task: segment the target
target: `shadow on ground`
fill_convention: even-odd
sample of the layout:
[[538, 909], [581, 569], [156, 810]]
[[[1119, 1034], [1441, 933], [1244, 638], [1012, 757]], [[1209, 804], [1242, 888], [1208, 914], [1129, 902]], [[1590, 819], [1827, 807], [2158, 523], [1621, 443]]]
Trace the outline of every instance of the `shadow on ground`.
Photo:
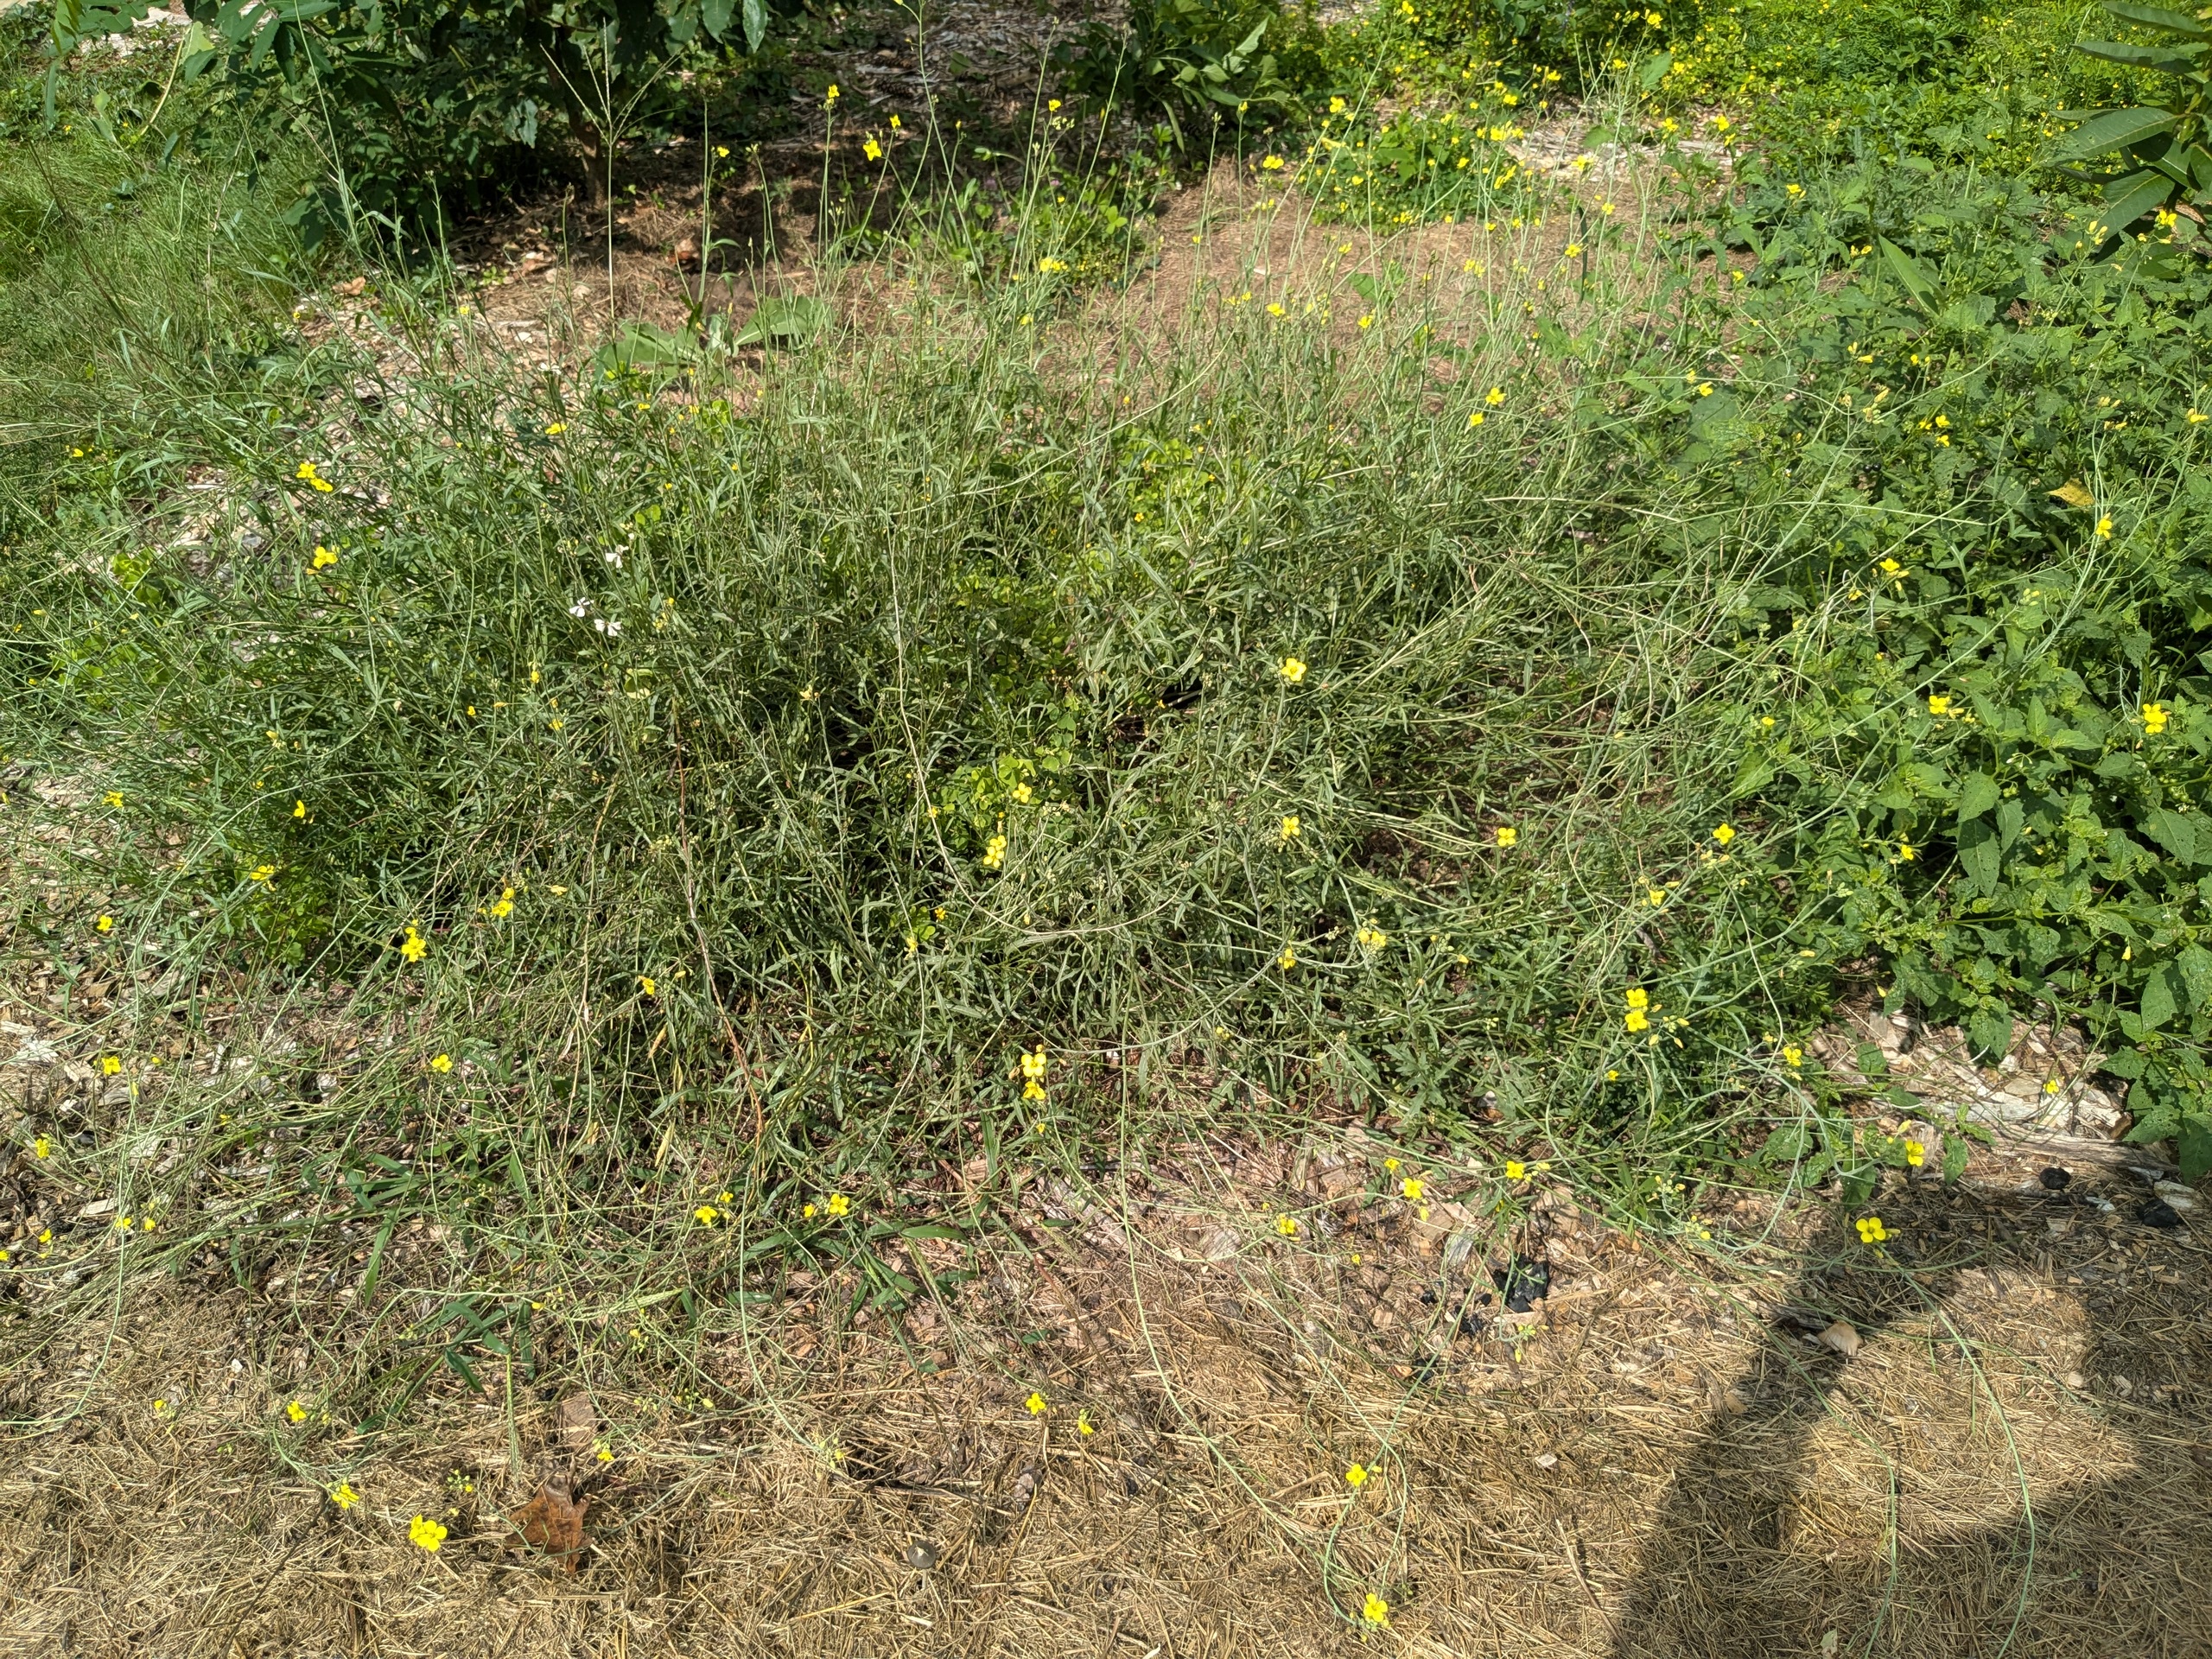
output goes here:
[[[2194, 1655], [2212, 1652], [2212, 1535], [2205, 1505], [2212, 1456], [2211, 1337], [2202, 1255], [2173, 1211], [2123, 1166], [2023, 1173], [2015, 1191], [1912, 1184], [1857, 1211], [1837, 1211], [1803, 1251], [1779, 1328], [1797, 1337], [1770, 1344], [1708, 1417], [1656, 1514], [1628, 1599], [1613, 1621], [1615, 1659], [1796, 1654]], [[1935, 1373], [1961, 1371], [1998, 1489], [1955, 1460], [1925, 1455]], [[1877, 1380], [1840, 1349], [1892, 1353]], [[1860, 1239], [1857, 1221], [1878, 1212], [1891, 1237], [1876, 1246]], [[2067, 1348], [2038, 1380], [2018, 1369]], [[1852, 1333], [1823, 1345], [1817, 1333], [1841, 1321]], [[1887, 1493], [1863, 1490], [1874, 1471], [1887, 1472]], [[1980, 1302], [1981, 1319], [1962, 1319], [1961, 1302]]]

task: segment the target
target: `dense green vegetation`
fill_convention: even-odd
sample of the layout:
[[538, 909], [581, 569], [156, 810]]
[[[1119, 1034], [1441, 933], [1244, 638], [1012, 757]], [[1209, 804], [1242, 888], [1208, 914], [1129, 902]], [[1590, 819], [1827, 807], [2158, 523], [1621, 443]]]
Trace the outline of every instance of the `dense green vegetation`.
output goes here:
[[[2098, 187], [2047, 165], [2069, 108], [2131, 105], [2156, 69], [2078, 55], [2074, 10], [1874, 4], [1637, 14], [1385, 11], [1340, 26], [1160, 5], [1144, 14], [1135, 90], [1160, 117], [1141, 178], [1213, 155], [1284, 188], [1264, 212], [1458, 237], [1440, 270], [1394, 257], [1200, 294], [1176, 329], [1097, 351], [1099, 295], [1157, 235], [1147, 192], [1113, 189], [989, 216], [944, 148], [914, 166], [906, 212], [823, 251], [818, 290], [900, 295], [825, 327], [835, 305], [727, 349], [728, 331], [537, 374], [485, 343], [430, 257], [296, 232], [321, 161], [271, 148], [205, 86], [178, 93], [166, 129], [128, 65], [67, 78], [46, 130], [32, 34], [18, 22], [0, 179], [0, 749], [74, 802], [77, 904], [15, 912], [19, 950], [180, 984], [245, 972], [277, 1000], [338, 983], [396, 1037], [336, 1097], [284, 1108], [346, 1154], [455, 1124], [453, 1203], [496, 1206], [506, 1146], [525, 1208], [686, 1218], [673, 1141], [740, 1153], [766, 1236], [819, 1244], [807, 1192], [882, 1180], [948, 1138], [1075, 1157], [1134, 1109], [1202, 1113], [1327, 1101], [1440, 1147], [1476, 1130], [1580, 1160], [1583, 1178], [1664, 1225], [1677, 1166], [1866, 1179], [1893, 1147], [1863, 1139], [1801, 1042], [1854, 989], [1966, 1027], [1993, 1054], [2019, 1019], [2082, 1020], [2134, 1089], [2135, 1133], [2212, 1156], [2212, 834], [2194, 828], [2212, 795], [2209, 276], [2190, 213], [2111, 226]], [[1516, 161], [1516, 143], [1575, 92], [1589, 147], [1639, 145], [1645, 186], [1611, 197]], [[294, 304], [354, 259], [378, 259], [385, 345], [303, 324]], [[180, 1093], [162, 1122], [212, 1161], [258, 1127], [208, 1118]], [[125, 1059], [169, 1040], [168, 1003], [118, 1015], [105, 1040]]]

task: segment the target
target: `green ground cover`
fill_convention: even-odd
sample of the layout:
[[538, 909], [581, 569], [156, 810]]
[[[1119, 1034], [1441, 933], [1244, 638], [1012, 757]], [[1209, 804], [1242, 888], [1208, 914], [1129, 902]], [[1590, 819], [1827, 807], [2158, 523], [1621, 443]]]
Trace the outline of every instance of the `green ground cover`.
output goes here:
[[[1368, 19], [1405, 54], [1390, 87], [1349, 76], [1368, 47], [1324, 29], [1310, 98], [1245, 146], [1294, 212], [1378, 226], [1449, 224], [1468, 251], [1433, 281], [1388, 259], [1284, 306], [1200, 303], [1169, 337], [1120, 342], [1102, 371], [1074, 215], [994, 226], [1016, 254], [978, 270], [931, 206], [823, 266], [823, 292], [897, 296], [750, 357], [697, 349], [542, 375], [483, 346], [431, 259], [381, 281], [385, 351], [306, 328], [292, 308], [348, 254], [304, 251], [286, 217], [305, 183], [200, 91], [175, 145], [111, 119], [118, 81], [72, 81], [50, 131], [34, 116], [35, 53], [20, 22], [0, 172], [0, 745], [16, 770], [9, 810], [73, 827], [37, 860], [65, 889], [11, 900], [16, 961], [160, 987], [86, 1033], [141, 1082], [199, 1017], [192, 986], [241, 975], [270, 1009], [342, 993], [348, 1019], [386, 1035], [336, 1087], [247, 1101], [150, 1087], [90, 1128], [19, 1122], [69, 1174], [177, 1223], [137, 1260], [175, 1265], [219, 1245], [243, 1274], [315, 1221], [194, 1214], [194, 1180], [284, 1127], [302, 1191], [438, 1210], [524, 1261], [556, 1236], [592, 1236], [658, 1295], [701, 1211], [747, 1216], [754, 1249], [866, 1249], [866, 1228], [805, 1207], [829, 1189], [877, 1194], [871, 1226], [936, 1224], [897, 1183], [949, 1146], [1076, 1162], [1194, 1115], [1349, 1109], [1423, 1144], [1540, 1150], [1656, 1226], [1689, 1213], [1675, 1177], [1864, 1180], [1903, 1147], [1863, 1139], [1801, 1046], [1842, 995], [1864, 990], [2001, 1047], [2016, 1018], [2083, 1020], [2133, 1087], [2138, 1130], [2206, 1163], [2212, 836], [2194, 830], [2208, 796], [2207, 269], [2191, 241], [2111, 244], [2036, 153], [2069, 99], [2111, 93], [2070, 55], [2074, 11], [1836, 6], [1683, 12], [1592, 67], [1478, 17]], [[1645, 144], [1652, 190], [1616, 203], [1516, 167], [1509, 146], [1578, 86], [1612, 139]], [[1472, 270], [1499, 246], [1549, 286], [1509, 296]], [[185, 1149], [157, 1174], [119, 1150], [148, 1136]]]

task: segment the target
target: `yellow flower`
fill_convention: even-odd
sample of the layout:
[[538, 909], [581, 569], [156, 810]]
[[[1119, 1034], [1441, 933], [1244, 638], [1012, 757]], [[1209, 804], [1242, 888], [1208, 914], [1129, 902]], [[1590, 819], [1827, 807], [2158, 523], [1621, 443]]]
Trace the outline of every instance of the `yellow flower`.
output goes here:
[[702, 1226], [712, 1227], [717, 1219], [717, 1212], [713, 1206], [703, 1205], [694, 1210], [695, 1219]]
[[1509, 1160], [1504, 1166], [1505, 1176], [1510, 1181], [1518, 1181], [1526, 1178], [1527, 1167], [1523, 1161]]
[[653, 977], [647, 976], [640, 976], [639, 982], [640, 989], [644, 995], [650, 998], [657, 996], [657, 983]]
[[1291, 1215], [1285, 1213], [1277, 1217], [1275, 1226], [1278, 1233], [1286, 1237], [1295, 1236], [1298, 1231], [1298, 1223]]
[[1570, 259], [1579, 257], [1583, 251], [1580, 243], [1569, 243], [1565, 249], [1563, 257]]
[[1417, 1178], [1408, 1178], [1402, 1182], [1402, 1196], [1409, 1202], [1418, 1202], [1423, 1198], [1425, 1188], [1423, 1181]]
[[1630, 1033], [1640, 1033], [1649, 1029], [1649, 1018], [1642, 1009], [1630, 1008], [1624, 1015], [1624, 1028]]
[[1003, 861], [1007, 848], [1007, 838], [1002, 835], [995, 835], [988, 839], [982, 863], [985, 868], [995, 870], [1002, 868]]
[[1281, 171], [1285, 166], [1284, 159], [1281, 156], [1270, 155], [1264, 157], [1261, 164], [1263, 169], [1272, 171]]
[[833, 1217], [842, 1217], [849, 1214], [850, 1207], [850, 1200], [841, 1192], [833, 1192], [828, 1198], [826, 1205], [828, 1214]]
[[1479, 426], [1484, 423], [1486, 417], [1483, 410], [1478, 410], [1471, 412], [1468, 424], [1471, 429]]
[[454, 1066], [454, 1063], [449, 1054], [442, 1052], [432, 1058], [429, 1063], [430, 1070], [442, 1075], [450, 1073]]
[[2101, 538], [2109, 539], [2112, 534], [2113, 524], [2109, 516], [2101, 516], [2094, 528], [2094, 534]]
[[1492, 407], [1501, 406], [1505, 400], [1505, 393], [1502, 386], [1492, 386], [1485, 395], [1484, 400], [1486, 404]]
[[1862, 1243], [1871, 1246], [1880, 1243], [1887, 1238], [1888, 1235], [1885, 1226], [1878, 1217], [1869, 1217], [1857, 1220], [1855, 1226]]
[[1928, 713], [1936, 715], [1944, 715], [1951, 713], [1951, 700], [1948, 696], [1930, 695], [1927, 699]]
[[602, 1440], [594, 1444], [594, 1454], [597, 1460], [602, 1463], [610, 1463], [614, 1458], [610, 1446], [606, 1441]]
[[1079, 1411], [1077, 1427], [1079, 1434], [1084, 1436], [1091, 1435], [1096, 1432], [1095, 1427], [1088, 1421], [1087, 1409]]
[[1517, 844], [1517, 829], [1511, 826], [1497, 826], [1495, 831], [1496, 845], [1502, 849], [1510, 849]]
[[342, 1482], [328, 1493], [329, 1500], [341, 1511], [349, 1510], [360, 1501], [359, 1494], [346, 1482]]
[[286, 1407], [286, 1414], [291, 1422], [297, 1424], [304, 1421], [308, 1414], [307, 1409], [302, 1402], [295, 1399]]
[[103, 1074], [111, 1076], [119, 1074], [123, 1068], [120, 1057], [113, 1055], [103, 1056], [100, 1064], [100, 1068]]
[[1371, 921], [1357, 930], [1356, 937], [1358, 943], [1364, 948], [1371, 951], [1379, 951], [1388, 944], [1389, 935]]
[[827, 88], [825, 98], [825, 106], [834, 104], [841, 94], [837, 84], [832, 83]]
[[296, 805], [292, 815], [295, 819], [302, 820], [306, 819], [308, 816], [308, 811], [303, 799], [296, 799]]
[[1897, 843], [1897, 861], [1901, 863], [1916, 860], [1918, 855], [1917, 850], [1907, 838], [1901, 838]]
[[1803, 1056], [1802, 1048], [1795, 1045], [1784, 1045], [1780, 1052], [1786, 1065], [1793, 1069], [1802, 1068]]
[[310, 564], [314, 569], [322, 569], [338, 563], [338, 554], [328, 547], [319, 544], [314, 548]]
[[1732, 842], [1736, 837], [1737, 832], [1731, 824], [1724, 823], [1713, 829], [1712, 838], [1724, 847]]
[[1926, 1149], [1924, 1144], [1917, 1140], [1907, 1139], [1904, 1142], [1904, 1150], [1907, 1164], [1913, 1168], [1922, 1167], [1925, 1163]]
[[2141, 705], [2141, 715], [2146, 735], [2155, 736], [2161, 734], [2168, 722], [2169, 712], [2162, 702], [2147, 702]]
[[1624, 992], [1624, 999], [1628, 1007], [1637, 1009], [1644, 1009], [1649, 1007], [1648, 992], [1640, 988], [1630, 988]]
[[1028, 1396], [1025, 1403], [1031, 1414], [1037, 1415], [1044, 1414], [1048, 1409], [1048, 1402], [1045, 1395], [1040, 1391], [1033, 1391]]
[[169, 1402], [165, 1399], [157, 1398], [152, 1403], [152, 1408], [155, 1413], [158, 1414], [163, 1413], [168, 1408]]
[[410, 963], [422, 961], [427, 951], [427, 943], [419, 934], [415, 924], [410, 923], [406, 925], [404, 937], [398, 948], [404, 959]]
[[1370, 1471], [1361, 1464], [1354, 1463], [1345, 1470], [1344, 1478], [1347, 1484], [1356, 1489], [1363, 1485], [1370, 1477]]
[[2186, 417], [2188, 423], [2191, 424], [2202, 423], [2212, 418], [2198, 410], [2193, 408], [2188, 411]]
[[1266, 308], [1269, 315], [1281, 319], [1287, 315], [1285, 308], [1280, 302], [1271, 302]]
[[276, 871], [276, 866], [264, 863], [257, 866], [248, 874], [248, 880], [256, 882], [265, 883], [270, 881]]
[[[1306, 671], [1306, 665], [1303, 661], [1294, 657], [1287, 657], [1279, 665], [1279, 672], [1287, 682], [1294, 684], [1301, 682]], [[119, 798], [116, 804], [119, 804]]]
[[1046, 1091], [1037, 1081], [1031, 1080], [1025, 1083], [1022, 1097], [1028, 1100], [1042, 1100], [1047, 1097]]
[[1295, 967], [1297, 960], [1294, 950], [1287, 947], [1281, 954], [1278, 959], [1278, 966], [1287, 972]]
[[320, 493], [330, 493], [334, 486], [320, 477], [315, 461], [308, 461], [301, 463], [296, 474], [296, 478], [309, 484], [314, 490]]
[[1362, 1613], [1363, 1619], [1373, 1627], [1389, 1629], [1389, 1603], [1378, 1595], [1370, 1592], [1365, 1598]]
[[124, 804], [124, 798], [120, 791], [109, 791], [103, 797], [104, 804], [111, 808], [121, 808]]
[[111, 931], [114, 924], [111, 917], [103, 913], [96, 919], [95, 927], [97, 931], [105, 933]]
[[549, 436], [557, 436], [563, 435], [568, 429], [565, 423], [556, 422], [547, 424], [543, 429], [544, 434]]
[[862, 152], [865, 159], [872, 162], [880, 160], [883, 153], [878, 142], [872, 137], [864, 141]]
[[1371, 313], [1359, 316], [1357, 320], [1357, 327], [1363, 330], [1371, 327], [1375, 319]]
[[817, 1207], [813, 1202], [808, 1202], [803, 1205], [803, 1217], [810, 1219], [815, 1217], [817, 1213]]
[[438, 1522], [418, 1514], [411, 1521], [409, 1530], [410, 1540], [428, 1553], [435, 1553], [448, 1535], [447, 1529]]
[[1038, 269], [1041, 274], [1054, 274], [1064, 273], [1068, 268], [1064, 261], [1050, 257], [1045, 257], [1039, 259]]
[[1663, 906], [1668, 897], [1663, 888], [1653, 887], [1647, 893], [1648, 901], [1651, 906], [1656, 907]]
[[1300, 838], [1302, 832], [1300, 818], [1294, 815], [1286, 815], [1281, 819], [1280, 832], [1281, 839], [1285, 842]]
[[1395, 1157], [1386, 1157], [1383, 1161], [1383, 1166], [1387, 1171], [1394, 1173], [1401, 1166], [1400, 1160]]
[[46, 1135], [41, 1135], [35, 1137], [33, 1143], [34, 1158], [42, 1160], [51, 1156], [51, 1142]]

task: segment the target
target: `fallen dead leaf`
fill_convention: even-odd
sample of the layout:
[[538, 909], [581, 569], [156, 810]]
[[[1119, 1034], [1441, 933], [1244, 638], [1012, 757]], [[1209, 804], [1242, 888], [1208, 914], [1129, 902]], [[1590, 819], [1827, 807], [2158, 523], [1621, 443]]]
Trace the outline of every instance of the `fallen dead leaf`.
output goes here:
[[1853, 1357], [1862, 1347], [1862, 1339], [1853, 1326], [1847, 1321], [1840, 1319], [1832, 1323], [1820, 1332], [1817, 1338], [1819, 1344], [1847, 1358]]
[[565, 1480], [547, 1479], [535, 1496], [511, 1517], [525, 1543], [558, 1560], [569, 1573], [577, 1572], [584, 1544], [583, 1521], [590, 1499], [573, 1497]]

